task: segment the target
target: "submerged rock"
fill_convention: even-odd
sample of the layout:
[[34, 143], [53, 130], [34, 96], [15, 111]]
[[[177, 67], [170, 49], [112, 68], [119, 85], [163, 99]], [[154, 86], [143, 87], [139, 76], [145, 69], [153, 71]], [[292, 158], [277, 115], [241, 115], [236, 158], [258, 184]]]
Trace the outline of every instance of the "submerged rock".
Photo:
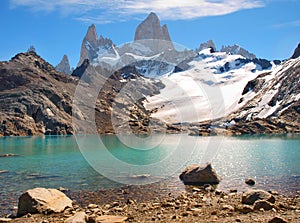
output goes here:
[[48, 213], [59, 213], [63, 211], [67, 208], [72, 207], [72, 200], [68, 198], [65, 194], [56, 189], [35, 188], [27, 191], [19, 197], [18, 210], [17, 215], [20, 216], [30, 213], [30, 214], [41, 213], [47, 214]]
[[246, 180], [245, 178], [245, 183], [249, 185], [255, 185], [255, 181], [253, 179], [249, 178], [247, 178]]
[[16, 154], [9, 153], [7, 154], [0, 154], [0, 157], [14, 157], [19, 155]]
[[196, 164], [188, 166], [180, 175], [179, 178], [186, 184], [217, 184], [221, 181], [221, 177], [217, 175], [216, 171], [212, 168], [211, 163], [205, 163], [207, 164], [196, 165]]
[[245, 204], [253, 205], [256, 201], [261, 200], [267, 201], [273, 203], [275, 202], [275, 199], [272, 194], [269, 193], [265, 191], [261, 190], [250, 190], [244, 193], [243, 192], [242, 199], [242, 203]]

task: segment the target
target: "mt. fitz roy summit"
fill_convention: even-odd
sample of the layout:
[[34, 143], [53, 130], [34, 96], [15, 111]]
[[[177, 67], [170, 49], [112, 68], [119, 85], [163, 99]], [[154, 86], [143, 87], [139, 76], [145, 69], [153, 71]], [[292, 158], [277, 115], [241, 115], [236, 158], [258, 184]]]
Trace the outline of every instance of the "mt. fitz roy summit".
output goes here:
[[[69, 77], [70, 69], [67, 56], [54, 68], [33, 52], [17, 54], [10, 62], [0, 62], [0, 81], [5, 84], [0, 88], [0, 99], [1, 103], [0, 110], [1, 117], [8, 117], [0, 120], [0, 135], [24, 135], [92, 133], [91, 126], [95, 120], [98, 133], [136, 133], [149, 134], [155, 132], [166, 132], [173, 133], [186, 132], [193, 135], [239, 134], [300, 132], [300, 88], [299, 84], [300, 70], [299, 45], [290, 58], [284, 61], [262, 59], [238, 45], [224, 46], [219, 51], [212, 40], [202, 43], [194, 50], [186, 49], [172, 42], [167, 26], [162, 24], [155, 13], [150, 13], [146, 19], [137, 26], [132, 42], [117, 47], [112, 40], [102, 36], [98, 37], [95, 25], [90, 25], [82, 42], [78, 66]], [[100, 93], [92, 100], [96, 104], [88, 104], [95, 89], [99, 89], [101, 85]], [[39, 78], [39, 86], [34, 81], [35, 77]], [[81, 95], [75, 92], [82, 86]], [[43, 90], [42, 85], [48, 87]], [[90, 117], [95, 117], [93, 121]]]

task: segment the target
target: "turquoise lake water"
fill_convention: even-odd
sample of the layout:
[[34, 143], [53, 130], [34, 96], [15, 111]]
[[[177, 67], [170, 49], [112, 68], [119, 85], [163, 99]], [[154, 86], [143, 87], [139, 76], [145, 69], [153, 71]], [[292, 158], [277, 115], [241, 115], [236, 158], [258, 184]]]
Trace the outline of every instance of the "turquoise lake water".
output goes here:
[[274, 136], [227, 137], [195, 137], [184, 135], [155, 135], [150, 137], [138, 136], [104, 136], [100, 137], [93, 135], [88, 136], [56, 136], [34, 137], [6, 137], [0, 138], [0, 154], [12, 153], [19, 155], [14, 157], [0, 157], [0, 170], [8, 171], [0, 174], [0, 200], [4, 201], [6, 196], [16, 196], [28, 189], [36, 187], [44, 187], [53, 188], [64, 187], [74, 191], [79, 190], [95, 190], [118, 187], [124, 184], [140, 184], [153, 183], [168, 178], [168, 186], [175, 189], [183, 189], [182, 184], [178, 178], [179, 173], [189, 164], [210, 161], [217, 172], [223, 179], [218, 188], [226, 190], [233, 187], [242, 190], [246, 190], [248, 186], [244, 184], [244, 179], [250, 177], [255, 179], [257, 183], [254, 187], [269, 190], [275, 190], [287, 194], [296, 193], [300, 188], [300, 135]]

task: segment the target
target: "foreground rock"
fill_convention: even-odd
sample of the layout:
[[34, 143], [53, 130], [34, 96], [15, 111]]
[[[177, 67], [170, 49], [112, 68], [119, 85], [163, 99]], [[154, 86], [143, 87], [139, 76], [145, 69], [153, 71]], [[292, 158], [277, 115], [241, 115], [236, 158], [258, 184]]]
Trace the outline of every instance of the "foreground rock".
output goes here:
[[272, 219], [267, 222], [269, 223], [287, 223], [287, 221], [280, 217], [276, 217], [272, 218]]
[[67, 208], [71, 208], [72, 206], [72, 200], [68, 198], [65, 194], [55, 189], [36, 188], [27, 191], [19, 197], [18, 209], [17, 216], [21, 216], [25, 215], [29, 213], [31, 214], [40, 213], [46, 214], [51, 213], [58, 213], [62, 212]]
[[10, 222], [12, 219], [10, 218], [0, 218], [0, 223]]
[[64, 222], [68, 223], [86, 223], [87, 216], [85, 212], [79, 212], [77, 213], [73, 216], [69, 218]]
[[123, 216], [105, 215], [101, 215], [103, 216], [93, 217], [92, 217], [88, 219], [88, 223], [121, 223], [125, 222], [128, 218]]
[[[81, 192], [75, 196], [71, 192], [69, 195], [78, 202], [74, 203], [73, 208], [68, 208], [62, 213], [46, 215], [42, 214], [27, 215], [20, 218], [12, 218], [11, 223], [58, 223], [66, 222], [71, 223], [78, 222], [133, 222], [138, 223], [161, 222], [167, 223], [182, 222], [188, 223], [192, 222], [207, 223], [215, 222], [219, 223], [236, 222], [250, 223], [257, 222], [265, 223], [269, 222], [273, 223], [282, 222], [300, 222], [300, 196], [288, 197], [279, 194], [275, 195], [276, 203], [270, 211], [267, 205], [273, 206], [271, 203], [259, 200], [252, 205], [241, 204], [242, 193], [231, 193], [228, 191], [216, 190], [213, 192], [205, 190], [204, 187], [185, 186], [188, 190], [179, 194], [173, 190], [164, 196], [160, 192], [166, 188], [164, 187], [157, 188], [149, 185], [146, 186], [126, 186], [121, 188], [104, 191], [103, 190], [91, 192]], [[139, 199], [137, 195], [143, 195]]]
[[217, 175], [216, 171], [213, 169], [210, 163], [206, 163], [208, 164], [197, 165], [193, 165], [189, 166], [180, 174], [179, 178], [186, 184], [217, 184], [221, 181], [221, 177]]
[[275, 201], [275, 199], [272, 194], [269, 193], [265, 191], [261, 190], [250, 190], [244, 193], [243, 192], [242, 199], [242, 203], [245, 204], [253, 205], [256, 201], [260, 200], [267, 201], [271, 203], [274, 203]]

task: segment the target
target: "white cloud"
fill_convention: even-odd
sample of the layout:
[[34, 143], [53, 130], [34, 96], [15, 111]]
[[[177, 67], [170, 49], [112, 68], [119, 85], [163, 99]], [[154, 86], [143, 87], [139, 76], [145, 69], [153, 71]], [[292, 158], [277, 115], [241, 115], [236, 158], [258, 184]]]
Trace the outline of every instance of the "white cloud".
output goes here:
[[162, 20], [180, 20], [193, 19], [208, 16], [212, 16], [223, 15], [235, 12], [241, 10], [262, 7], [264, 6], [264, 0], [117, 0], [61, 0], [57, 1], [49, 0], [10, 0], [11, 7], [27, 7], [35, 11], [48, 11], [46, 12], [58, 11], [66, 16], [70, 16], [77, 17], [79, 20], [84, 21], [100, 23], [115, 22], [139, 17], [143, 18], [146, 13], [153, 12], [157, 13]]
[[300, 27], [300, 20], [294, 20], [296, 21], [291, 21], [283, 23], [273, 25], [274, 28], [278, 28], [291, 27]]

